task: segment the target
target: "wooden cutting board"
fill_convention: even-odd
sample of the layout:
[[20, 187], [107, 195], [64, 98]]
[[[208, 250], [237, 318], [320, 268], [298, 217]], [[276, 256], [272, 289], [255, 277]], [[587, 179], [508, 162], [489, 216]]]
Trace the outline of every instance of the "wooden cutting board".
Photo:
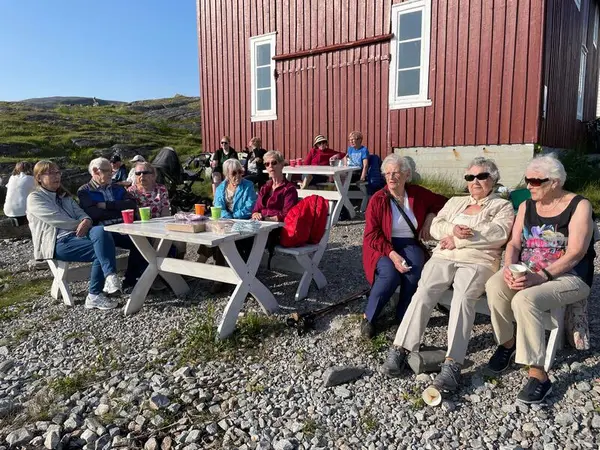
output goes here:
[[205, 222], [190, 222], [188, 223], [168, 223], [164, 225], [167, 230], [174, 231], [193, 233], [204, 232], [205, 230]]

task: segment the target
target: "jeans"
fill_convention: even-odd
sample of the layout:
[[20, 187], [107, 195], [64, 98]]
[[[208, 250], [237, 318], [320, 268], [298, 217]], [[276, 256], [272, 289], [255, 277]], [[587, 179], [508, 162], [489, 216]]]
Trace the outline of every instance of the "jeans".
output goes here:
[[396, 312], [396, 319], [401, 320], [404, 315], [418, 284], [425, 261], [425, 253], [413, 238], [392, 238], [393, 249], [400, 254], [411, 268], [409, 272], [402, 274], [398, 272], [390, 258], [386, 256], [382, 256], [377, 263], [374, 282], [370, 292], [365, 312], [366, 317], [369, 322], [374, 322], [391, 298], [400, 284], [400, 296]]
[[129, 250], [128, 265], [125, 274], [125, 282], [130, 285], [134, 285], [138, 279], [148, 266], [148, 262], [143, 257], [129, 236], [127, 235], [116, 233], [111, 233], [116, 247]]
[[116, 274], [115, 246], [112, 233], [105, 232], [103, 226], [94, 226], [89, 231], [87, 236], [79, 238], [72, 234], [65, 237], [55, 243], [55, 249], [54, 258], [58, 260], [70, 262], [92, 262], [89, 286], [89, 294], [100, 294], [104, 286], [104, 282], [106, 277], [111, 274]]

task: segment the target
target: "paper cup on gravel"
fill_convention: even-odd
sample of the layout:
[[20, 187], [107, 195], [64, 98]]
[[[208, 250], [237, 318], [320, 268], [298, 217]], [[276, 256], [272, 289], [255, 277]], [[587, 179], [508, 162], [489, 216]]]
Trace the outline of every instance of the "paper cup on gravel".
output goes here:
[[422, 394], [422, 398], [427, 405], [431, 406], [435, 406], [439, 405], [442, 401], [442, 396], [440, 391], [434, 386], [430, 386], [424, 390]]
[[526, 266], [522, 264], [512, 264], [508, 266], [511, 273], [515, 279], [519, 278], [525, 275], [528, 271]]
[[149, 221], [151, 218], [151, 208], [149, 207], [140, 207], [139, 210], [140, 215], [140, 219], [143, 221]]
[[132, 224], [134, 221], [134, 211], [133, 209], [130, 209], [121, 211], [124, 224]]

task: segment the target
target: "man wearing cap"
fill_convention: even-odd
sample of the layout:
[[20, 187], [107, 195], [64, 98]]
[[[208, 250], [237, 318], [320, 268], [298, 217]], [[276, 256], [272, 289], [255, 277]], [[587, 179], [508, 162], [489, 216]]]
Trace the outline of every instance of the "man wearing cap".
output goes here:
[[[327, 138], [323, 135], [317, 135], [314, 139], [312, 148], [304, 159], [304, 165], [328, 165], [332, 162], [336, 162], [345, 157], [345, 153], [336, 151], [329, 148]], [[327, 182], [328, 178], [327, 176], [319, 175], [310, 175], [308, 174], [303, 176], [303, 181], [300, 189], [305, 189], [310, 185], [322, 182]]]
[[124, 185], [127, 181], [127, 173], [126, 169], [123, 165], [121, 158], [118, 154], [114, 154], [110, 160], [112, 171], [112, 182], [120, 185]]
[[133, 157], [130, 161], [132, 163], [132, 167], [128, 174], [127, 179], [124, 183], [120, 183], [126, 186], [130, 186], [134, 184], [136, 180], [135, 179], [135, 166], [137, 163], [146, 162], [145, 158], [141, 155], [138, 154]]

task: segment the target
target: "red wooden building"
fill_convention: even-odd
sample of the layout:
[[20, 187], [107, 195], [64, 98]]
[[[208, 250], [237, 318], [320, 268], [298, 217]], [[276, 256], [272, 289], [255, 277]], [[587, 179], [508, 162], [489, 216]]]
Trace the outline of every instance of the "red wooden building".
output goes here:
[[305, 155], [315, 135], [326, 134], [333, 149], [345, 149], [349, 131], [362, 130], [368, 149], [383, 156], [392, 151], [409, 154], [435, 169], [444, 164], [461, 166], [472, 154], [489, 153], [520, 171], [533, 152], [533, 144], [561, 148], [575, 147], [582, 130], [582, 121], [595, 118], [599, 75], [598, 28], [598, 0], [235, 0], [197, 0], [204, 148], [210, 150], [217, 147], [221, 135], [230, 135], [235, 149], [243, 148], [251, 136], [262, 136], [264, 148], [281, 150], [289, 159]]

